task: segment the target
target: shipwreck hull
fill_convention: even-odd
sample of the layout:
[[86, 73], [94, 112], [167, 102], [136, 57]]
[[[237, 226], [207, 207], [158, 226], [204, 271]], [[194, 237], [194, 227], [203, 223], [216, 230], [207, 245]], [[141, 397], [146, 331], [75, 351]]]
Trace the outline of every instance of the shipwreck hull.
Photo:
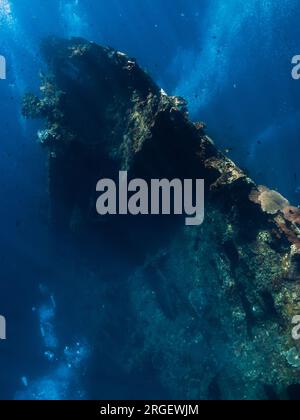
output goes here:
[[[88, 328], [91, 340], [96, 333], [94, 358], [108, 357], [103, 347], [111, 348], [111, 356], [129, 377], [150, 364], [159, 382], [172, 399], [244, 399], [289, 398], [292, 387], [300, 383], [300, 345], [292, 339], [292, 318], [300, 313], [299, 283], [300, 279], [300, 212], [278, 193], [256, 185], [248, 176], [218, 150], [205, 132], [204, 124], [190, 122], [185, 101], [181, 98], [168, 97], [133, 60], [121, 53], [80, 39], [65, 40], [49, 39], [42, 48], [49, 68], [49, 75], [43, 77], [40, 97], [25, 95], [23, 110], [24, 116], [44, 119], [45, 127], [37, 136], [49, 155], [49, 188], [52, 210], [52, 222], [58, 231], [68, 231], [75, 243], [92, 236], [94, 246], [98, 240], [116, 247], [116, 260], [123, 265], [120, 254], [132, 255], [132, 266], [125, 268], [117, 287], [106, 283], [104, 287], [107, 293], [113, 287], [116, 299], [127, 298], [123, 316], [115, 316], [113, 303], [106, 308], [106, 316], [93, 312], [92, 327]], [[132, 177], [150, 178], [204, 178], [206, 186], [206, 216], [204, 224], [198, 227], [185, 227], [181, 218], [110, 218], [100, 221], [95, 209], [97, 181], [102, 178], [115, 178], [120, 170], [127, 170]], [[126, 334], [115, 341], [110, 338], [115, 324], [125, 323]], [[95, 273], [95, 282], [102, 282], [100, 273], [92, 262]], [[121, 236], [123, 245], [119, 246]]]

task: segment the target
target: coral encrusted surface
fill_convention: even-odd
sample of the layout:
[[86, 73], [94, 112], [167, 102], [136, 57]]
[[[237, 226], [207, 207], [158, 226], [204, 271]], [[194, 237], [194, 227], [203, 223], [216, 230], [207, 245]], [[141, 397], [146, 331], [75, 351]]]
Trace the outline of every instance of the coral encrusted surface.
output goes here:
[[[110, 348], [110, 356], [128, 378], [150, 365], [157, 382], [173, 399], [244, 399], [289, 398], [290, 389], [300, 383], [300, 344], [292, 339], [292, 318], [300, 313], [300, 211], [277, 192], [255, 184], [247, 175], [217, 149], [206, 133], [204, 123], [190, 121], [186, 102], [181, 97], [170, 97], [156, 85], [134, 60], [122, 53], [78, 38], [70, 40], [48, 39], [41, 48], [48, 65], [47, 75], [43, 75], [39, 96], [27, 94], [23, 102], [23, 114], [29, 118], [42, 118], [45, 127], [38, 133], [38, 139], [48, 152], [49, 188], [52, 222], [58, 231], [67, 231], [74, 242], [93, 241], [95, 253], [84, 260], [88, 270], [93, 270], [96, 285], [115, 295], [118, 302], [119, 317], [113, 303], [105, 308], [106, 316], [94, 309], [90, 337], [98, 333], [95, 343], [95, 359], [108, 357], [103, 347]], [[150, 178], [204, 178], [206, 189], [206, 213], [204, 225], [197, 227], [185, 227], [181, 218], [100, 218], [95, 211], [96, 194], [95, 187], [99, 178], [115, 178], [120, 170], [127, 170], [132, 177]], [[113, 281], [101, 286], [104, 264], [101, 260], [103, 245], [97, 249], [97, 241], [115, 251], [115, 265], [119, 265], [118, 285]], [[110, 336], [122, 322], [127, 333], [113, 340]], [[93, 296], [85, 298], [93, 305]], [[85, 287], [84, 278], [78, 289]], [[125, 263], [131, 258], [130, 267]]]

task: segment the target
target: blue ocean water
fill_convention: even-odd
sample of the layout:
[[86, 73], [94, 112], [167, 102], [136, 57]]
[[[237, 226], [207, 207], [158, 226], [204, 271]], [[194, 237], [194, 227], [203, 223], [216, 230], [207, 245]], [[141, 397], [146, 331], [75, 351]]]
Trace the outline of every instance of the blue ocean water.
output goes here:
[[[0, 0], [0, 53], [7, 58], [7, 81], [0, 81], [0, 106], [1, 112], [0, 137], [1, 203], [0, 210], [1, 229], [0, 250], [1, 267], [0, 296], [0, 311], [9, 319], [8, 339], [0, 348], [0, 398], [48, 398], [52, 399], [87, 398], [94, 396], [85, 380], [84, 367], [92, 357], [92, 343], [87, 342], [83, 326], [67, 328], [68, 323], [62, 319], [55, 292], [65, 277], [76, 274], [64, 271], [64, 262], [56, 259], [48, 233], [48, 204], [46, 162], [45, 154], [33, 141], [38, 123], [28, 123], [21, 117], [20, 102], [25, 91], [37, 89], [39, 69], [44, 66], [39, 51], [41, 39], [52, 34], [65, 37], [80, 36], [125, 52], [136, 59], [163, 88], [169, 94], [177, 94], [187, 98], [192, 119], [206, 122], [210, 136], [259, 183], [265, 184], [281, 191], [296, 205], [300, 204], [299, 138], [300, 126], [300, 82], [291, 78], [291, 57], [300, 53], [299, 0], [50, 0]], [[124, 390], [129, 388], [127, 397], [135, 396], [139, 380], [120, 385], [120, 378], [107, 385], [107, 381], [93, 392], [99, 395], [112, 396], [107, 389], [115, 389], [116, 396], [124, 395]], [[157, 396], [157, 384], [153, 390], [150, 385], [140, 392], [140, 396]], [[111, 367], [117, 377], [118, 369]]]

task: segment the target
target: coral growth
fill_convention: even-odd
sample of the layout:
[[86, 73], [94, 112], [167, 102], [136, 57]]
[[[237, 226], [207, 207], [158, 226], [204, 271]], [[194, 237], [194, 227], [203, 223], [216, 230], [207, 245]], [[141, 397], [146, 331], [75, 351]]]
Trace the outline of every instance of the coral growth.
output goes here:
[[283, 211], [288, 205], [289, 207], [289, 202], [283, 196], [277, 192], [272, 190], [270, 190], [265, 187], [259, 186], [261, 187], [258, 187], [259, 194], [257, 194], [257, 200], [259, 204], [260, 204], [263, 211], [268, 214], [273, 215], [277, 214], [278, 212], [282, 210]]
[[300, 210], [297, 208], [290, 205], [289, 201], [285, 199], [282, 195], [263, 186], [253, 188], [249, 196], [250, 201], [260, 206], [261, 211], [265, 214], [274, 216], [273, 221], [276, 225], [277, 229], [273, 231], [273, 234], [277, 236], [277, 238], [285, 238], [300, 251], [300, 230], [298, 226], [300, 223]]

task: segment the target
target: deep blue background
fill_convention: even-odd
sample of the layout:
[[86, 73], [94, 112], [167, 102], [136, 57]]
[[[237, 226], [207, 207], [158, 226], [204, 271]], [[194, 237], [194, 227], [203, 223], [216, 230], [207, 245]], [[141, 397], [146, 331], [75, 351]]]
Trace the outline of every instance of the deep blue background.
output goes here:
[[[7, 56], [8, 80], [0, 82], [0, 171], [1, 176], [0, 189], [1, 200], [0, 213], [1, 226], [0, 249], [0, 313], [6, 315], [9, 322], [9, 341], [0, 344], [0, 397], [12, 398], [22, 385], [21, 377], [35, 378], [45, 374], [44, 345], [39, 329], [39, 321], [34, 308], [48, 299], [38, 286], [47, 282], [53, 268], [49, 260], [47, 233], [47, 203], [45, 155], [33, 141], [36, 126], [23, 120], [20, 115], [20, 97], [28, 89], [37, 88], [40, 63], [39, 42], [45, 35], [81, 36], [123, 51], [136, 58], [139, 62], [168, 93], [182, 95], [189, 101], [191, 116], [194, 120], [204, 120], [208, 126], [208, 133], [221, 148], [230, 150], [229, 155], [243, 166], [256, 181], [279, 189], [296, 205], [300, 204], [299, 190], [300, 182], [299, 156], [300, 108], [300, 83], [291, 79], [291, 58], [300, 52], [300, 4], [298, 0], [49, 0], [0, 0], [0, 54]], [[48, 396], [56, 396], [55, 384], [41, 385], [50, 388]], [[63, 374], [55, 372], [59, 379]]]

